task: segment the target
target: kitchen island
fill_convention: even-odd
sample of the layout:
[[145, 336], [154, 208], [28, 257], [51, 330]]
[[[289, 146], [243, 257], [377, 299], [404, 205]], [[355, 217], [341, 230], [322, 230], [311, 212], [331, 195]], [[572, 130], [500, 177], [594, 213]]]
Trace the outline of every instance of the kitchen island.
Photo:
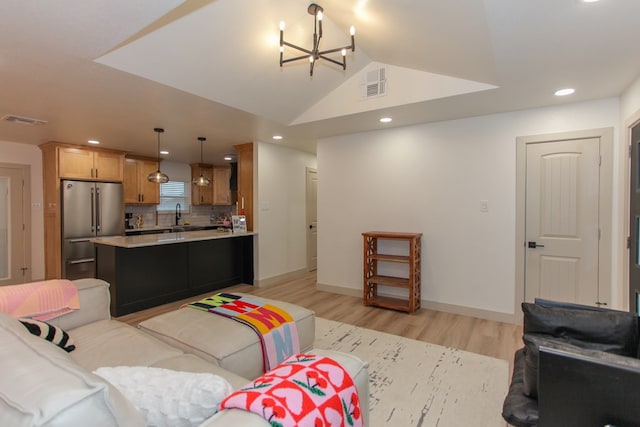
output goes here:
[[253, 250], [255, 233], [251, 232], [242, 233], [222, 232], [215, 230], [202, 230], [186, 232], [154, 234], [120, 237], [109, 237], [92, 239], [96, 250], [96, 277], [110, 283], [111, 303], [111, 312], [113, 316], [120, 316], [140, 310], [175, 301], [237, 284], [253, 284]]

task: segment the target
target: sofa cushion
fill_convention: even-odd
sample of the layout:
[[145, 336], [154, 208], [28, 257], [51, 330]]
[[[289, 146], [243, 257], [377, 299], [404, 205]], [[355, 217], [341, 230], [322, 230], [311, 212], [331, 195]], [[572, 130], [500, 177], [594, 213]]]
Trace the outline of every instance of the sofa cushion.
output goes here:
[[613, 310], [588, 310], [580, 308], [550, 307], [528, 303], [522, 303], [522, 308], [524, 315], [523, 333], [543, 334], [558, 338], [570, 344], [585, 348], [603, 351], [626, 356], [636, 357], [638, 346], [638, 316], [633, 313]]
[[202, 372], [209, 373], [222, 376], [229, 382], [234, 390], [240, 389], [250, 382], [250, 380], [226, 370], [213, 363], [206, 361], [199, 357], [191, 354], [182, 354], [182, 355], [156, 362], [151, 366], [180, 371], [191, 372], [197, 373]]
[[18, 320], [27, 328], [30, 333], [54, 344], [68, 352], [72, 351], [76, 348], [73, 340], [66, 331], [61, 328], [52, 325], [48, 323], [39, 321], [34, 319], [22, 318]]
[[[141, 329], [174, 347], [182, 349], [184, 352], [197, 355], [245, 378], [254, 379], [263, 374], [262, 349], [259, 338], [251, 328], [232, 319], [192, 308], [186, 307], [156, 316], [140, 323]], [[297, 305], [241, 293], [233, 293], [239, 295], [257, 299], [281, 308], [286, 311], [294, 318], [299, 336], [300, 352], [306, 352], [312, 347], [315, 336], [315, 315], [313, 311]]]
[[47, 427], [84, 425], [99, 426], [144, 426], [142, 418], [136, 409], [114, 388], [105, 381], [78, 366], [65, 351], [29, 333], [25, 327], [16, 319], [0, 313], [0, 361], [0, 426], [47, 426]]
[[93, 372], [113, 384], [144, 416], [148, 426], [159, 426], [196, 427], [217, 412], [220, 402], [232, 393], [232, 387], [223, 377], [208, 373], [198, 373], [184, 372], [152, 367], [138, 367], [121, 366], [117, 367], [102, 367]]
[[74, 352], [70, 353], [71, 357], [86, 369], [91, 371], [104, 366], [151, 366], [163, 360], [181, 355], [183, 352], [167, 345], [134, 327], [115, 320], [102, 320], [85, 325], [68, 332], [73, 335], [77, 348]]

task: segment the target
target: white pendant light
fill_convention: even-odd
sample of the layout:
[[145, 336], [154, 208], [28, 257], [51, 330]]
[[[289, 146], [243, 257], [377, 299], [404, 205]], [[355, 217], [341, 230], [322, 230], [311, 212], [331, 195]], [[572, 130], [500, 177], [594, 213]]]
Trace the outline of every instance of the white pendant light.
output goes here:
[[154, 130], [157, 134], [158, 154], [158, 170], [149, 174], [147, 177], [147, 180], [153, 183], [165, 183], [169, 181], [169, 177], [165, 174], [161, 172], [159, 167], [160, 165], [160, 134], [164, 132], [164, 128], [154, 128]]
[[[210, 180], [202, 175], [202, 167], [200, 166], [200, 176], [192, 181], [194, 185], [201, 186], [206, 186], [210, 185]], [[201, 159], [200, 164], [201, 166], [203, 162], [203, 142], [207, 140], [205, 139], [207, 138], [201, 136], [197, 138], [200, 142], [201, 148]]]

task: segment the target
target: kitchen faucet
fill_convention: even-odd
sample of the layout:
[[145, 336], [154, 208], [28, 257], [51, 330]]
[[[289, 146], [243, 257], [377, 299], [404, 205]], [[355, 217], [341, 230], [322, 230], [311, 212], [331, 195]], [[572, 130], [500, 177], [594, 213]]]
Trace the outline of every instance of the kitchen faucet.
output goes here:
[[179, 203], [176, 204], [175, 221], [175, 225], [178, 226], [179, 224], [179, 220], [181, 217], [181, 211], [180, 213], [181, 208], [181, 204]]

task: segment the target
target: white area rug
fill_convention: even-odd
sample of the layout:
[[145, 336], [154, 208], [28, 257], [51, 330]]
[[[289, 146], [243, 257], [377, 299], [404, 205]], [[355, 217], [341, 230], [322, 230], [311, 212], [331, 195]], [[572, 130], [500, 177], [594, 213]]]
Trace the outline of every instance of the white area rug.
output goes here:
[[418, 341], [317, 317], [315, 348], [330, 349], [353, 354], [369, 363], [370, 403], [370, 427], [392, 426], [397, 427], [419, 426], [423, 427], [506, 426], [501, 416], [502, 403], [508, 388], [508, 362], [486, 356]]

